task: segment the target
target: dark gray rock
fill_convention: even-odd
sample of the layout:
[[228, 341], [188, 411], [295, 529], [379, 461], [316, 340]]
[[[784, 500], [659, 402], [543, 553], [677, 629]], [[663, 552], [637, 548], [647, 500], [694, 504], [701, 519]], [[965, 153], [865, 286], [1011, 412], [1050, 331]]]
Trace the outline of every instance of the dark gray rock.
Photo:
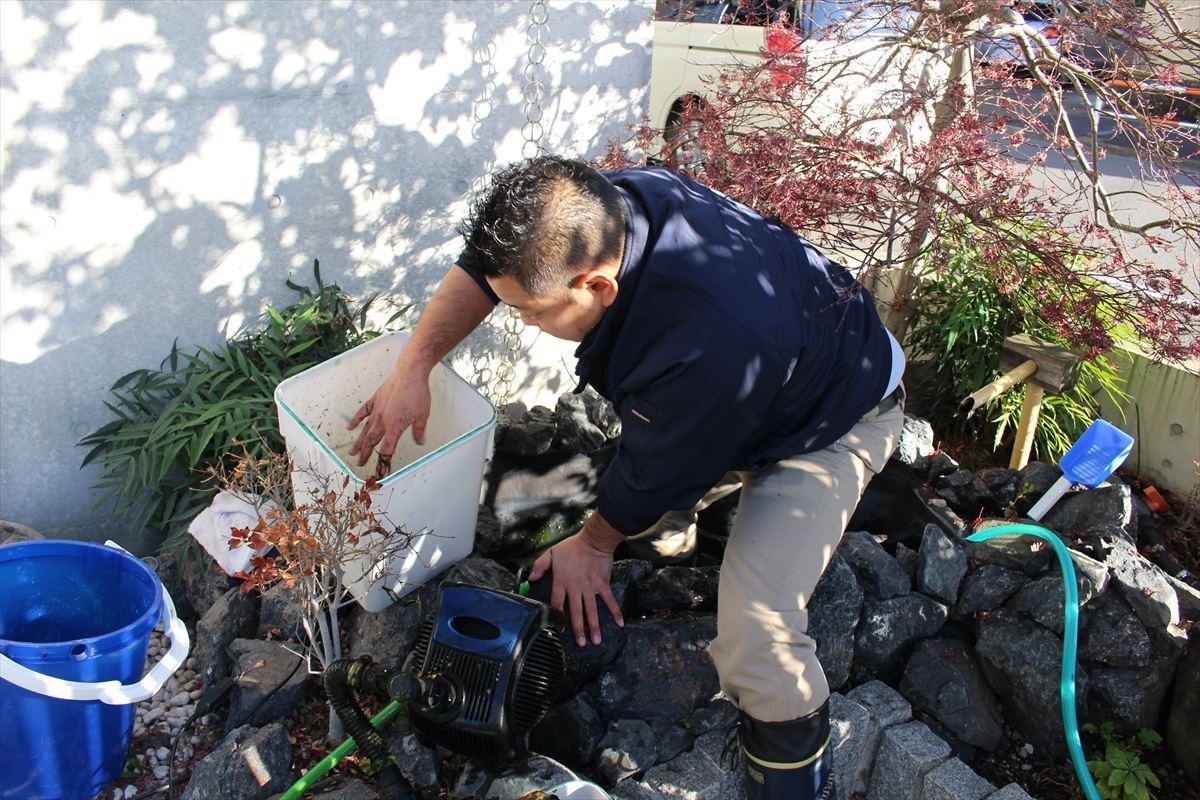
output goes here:
[[971, 470], [960, 470], [941, 477], [934, 484], [936, 495], [947, 502], [948, 506], [965, 519], [970, 520], [989, 513], [996, 513], [1000, 510], [996, 505], [986, 484]]
[[1042, 519], [1042, 523], [1061, 533], [1070, 535], [1098, 528], [1120, 529], [1124, 538], [1131, 544], [1136, 545], [1136, 518], [1131, 491], [1127, 485], [1110, 485], [1094, 489], [1070, 492], [1060, 499]]
[[1123, 668], [1091, 665], [1088, 670], [1089, 679], [1087, 701], [1088, 719], [1098, 725], [1106, 721], [1112, 721], [1122, 730], [1133, 732], [1158, 726], [1163, 704], [1174, 676], [1178, 652], [1154, 660], [1146, 667]]
[[1019, 472], [1020, 484], [1017, 495], [1013, 503], [1013, 510], [1019, 515], [1025, 515], [1062, 475], [1061, 469], [1056, 465], [1035, 461], [1029, 463]]
[[658, 754], [654, 732], [648, 723], [642, 720], [623, 719], [612, 722], [600, 743], [594, 766], [607, 785], [613, 785], [625, 778], [644, 771], [655, 764]]
[[194, 649], [192, 653], [199, 667], [197, 671], [207, 686], [228, 675], [230, 665], [226, 649], [234, 639], [253, 637], [257, 631], [260, 596], [255, 591], [245, 592], [235, 588], [229, 589], [210, 606], [197, 623]]
[[494, 560], [477, 556], [471, 556], [453, 565], [442, 578], [442, 582], [456, 582], [509, 592], [517, 591], [516, 575]]
[[907, 575], [897, 561], [887, 553], [871, 534], [861, 531], [850, 531], [845, 534], [837, 551], [846, 561], [857, 577], [859, 583], [866, 592], [879, 599], [883, 600], [907, 594], [912, 591], [912, 585]]
[[898, 672], [917, 641], [934, 636], [947, 619], [948, 611], [945, 605], [918, 593], [881, 601], [865, 600], [856, 636], [856, 647], [852, 668], [854, 680], [859, 683], [875, 678], [892, 679]]
[[691, 716], [692, 730], [697, 737], [716, 730], [726, 730], [732, 727], [737, 723], [738, 715], [738, 708], [722, 696], [697, 709]]
[[497, 452], [518, 456], [532, 456], [544, 454], [550, 450], [557, 431], [557, 425], [552, 421], [548, 422], [535, 420], [501, 424], [496, 427], [495, 448]]
[[617, 659], [598, 681], [599, 705], [597, 709], [604, 721], [659, 717], [683, 719], [689, 716], [698, 705], [717, 694], [720, 685], [707, 648], [716, 634], [716, 622], [712, 616], [682, 616], [673, 618], [638, 620], [627, 623], [627, 650], [633, 657]]
[[[1013, 612], [1002, 609], [980, 621], [976, 653], [985, 676], [1005, 709], [1005, 718], [1040, 754], [1060, 758], [1067, 754], [1061, 714], [1060, 685], [1062, 646], [1060, 639], [1047, 629]], [[1087, 675], [1080, 667], [1077, 671], [1077, 701], [1087, 697]]]
[[249, 639], [235, 639], [228, 648], [234, 663], [233, 673], [235, 677], [225, 729], [227, 733], [244, 724], [259, 726], [288, 717], [303, 699], [309, 686], [309, 675], [305, 661], [279, 643]]
[[368, 612], [357, 606], [352, 608], [345, 626], [348, 632], [350, 657], [370, 656], [376, 661], [392, 669], [399, 669], [415, 644], [421, 625], [436, 606], [438, 583], [431, 582], [408, 594], [392, 605], [376, 613]]
[[5, 520], [0, 520], [0, 544], [45, 540], [44, 536], [36, 530], [23, 524]]
[[315, 800], [379, 800], [380, 795], [375, 790], [358, 779], [342, 776], [334, 776], [330, 783], [320, 782], [321, 788], [314, 793], [310, 792], [305, 793], [306, 798], [310, 796]]
[[672, 719], [659, 717], [648, 720], [653, 733], [657, 751], [656, 763], [665, 763], [677, 757], [682, 753], [691, 748], [697, 736], [701, 735]]
[[903, 426], [895, 449], [892, 454], [891, 458], [909, 466], [915, 465], [923, 458], [930, 456], [934, 451], [934, 433], [931, 425], [927, 420], [913, 416], [905, 415]]
[[1013, 504], [1021, 490], [1022, 484], [1021, 474], [1017, 471], [1012, 469], [998, 467], [981, 470], [978, 474], [991, 495], [996, 506], [1000, 509], [1004, 509]]
[[[1045, 627], [1061, 635], [1064, 629], [1064, 602], [1065, 598], [1062, 577], [1057, 573], [1050, 573], [1032, 580], [1020, 588], [1008, 602], [1005, 607], [1024, 613]], [[1098, 588], [1084, 572], [1076, 572], [1079, 605], [1083, 607], [1096, 596]]]
[[491, 508], [485, 505], [480, 507], [477, 516], [473, 555], [488, 558], [495, 558], [505, 554], [507, 543], [499, 522]]
[[572, 511], [583, 511], [594, 505], [596, 488], [603, 465], [587, 455], [551, 453], [532, 459], [496, 456], [488, 472], [487, 500], [502, 531], [506, 532], [519, 526], [548, 524], [547, 520], [554, 514], [565, 515]]
[[408, 716], [393, 721], [384, 734], [384, 739], [389, 751], [396, 761], [399, 769], [410, 786], [421, 796], [438, 793], [440, 783], [440, 757], [436, 750], [426, 745], [415, 733]]
[[863, 594], [850, 567], [839, 553], [835, 553], [813, 592], [808, 604], [808, 634], [817, 644], [817, 657], [821, 664], [831, 691], [838, 691], [849, 678], [854, 654], [855, 634], [861, 611]]
[[584, 694], [580, 693], [563, 703], [553, 707], [532, 731], [530, 737], [530, 745], [533, 751], [546, 755], [568, 765], [582, 768], [592, 764], [595, 752], [605, 728], [598, 714]]
[[[202, 617], [233, 587], [240, 586], [240, 582], [220, 571], [215, 562], [209, 555], [198, 548], [193, 548], [193, 555], [179, 558], [177, 567], [183, 588], [182, 596], [187, 607], [193, 608], [196, 618]], [[175, 596], [177, 602], [180, 596]]]
[[958, 471], [961, 469], [959, 463], [947, 453], [938, 451], [934, 453], [929, 457], [928, 464], [927, 481], [932, 485], [940, 478]]
[[[1029, 577], [1035, 576], [1045, 571], [1056, 561], [1052, 547], [1045, 541], [1035, 537], [1014, 535], [1002, 535], [980, 542], [965, 541], [969, 558], [977, 564], [986, 565], [996, 565], [1020, 572]], [[1006, 519], [986, 519], [975, 527], [975, 532], [980, 533], [993, 528], [1010, 524]]]
[[[584, 645], [579, 645], [573, 631], [568, 628], [563, 636], [566, 676], [565, 693], [570, 694], [592, 680], [603, 670], [615, 661], [626, 645], [627, 636], [625, 628], [619, 627], [613, 619], [605, 603], [598, 601], [598, 612], [601, 624], [601, 644], [591, 644], [589, 629]], [[629, 604], [634, 584], [647, 576], [653, 568], [648, 562], [636, 559], [625, 559], [614, 562], [609, 586], [624, 617], [630, 619]], [[549, 603], [553, 584], [553, 570], [530, 585], [529, 598]]]
[[1105, 592], [1082, 610], [1080, 623], [1079, 652], [1082, 659], [1114, 667], [1143, 667], [1149, 665], [1152, 654], [1150, 638], [1137, 616], [1125, 600], [1117, 592]]
[[654, 571], [636, 585], [637, 608], [644, 613], [664, 610], [716, 611], [719, 568], [712, 567], [668, 566]]
[[620, 418], [611, 402], [605, 399], [589, 386], [581, 395], [590, 422], [594, 425], [610, 440], [620, 436], [621, 430], [621, 423]]
[[963, 546], [952, 540], [936, 525], [930, 524], [925, 527], [919, 550], [917, 581], [917, 589], [925, 594], [941, 600], [949, 605], [956, 601], [960, 584], [967, 571], [967, 555]]
[[995, 610], [1009, 600], [1028, 580], [1022, 573], [994, 564], [984, 564], [966, 576], [962, 582], [959, 597], [953, 611], [953, 617], [962, 619], [977, 613]]
[[901, 542], [897, 542], [894, 552], [895, 559], [915, 586], [919, 565], [919, 553]]
[[603, 446], [607, 440], [606, 434], [589, 419], [587, 405], [583, 397], [572, 393], [559, 396], [554, 414], [558, 424], [558, 447], [568, 452], [585, 454], [593, 452]]
[[182, 800], [264, 800], [273, 794], [286, 790], [297, 778], [291, 768], [292, 752], [287, 732], [281, 723], [275, 722], [259, 730], [246, 726], [240, 727], [226, 735], [213, 751], [195, 766]]
[[1175, 684], [1171, 697], [1171, 703], [1165, 731], [1166, 747], [1175, 763], [1181, 767], [1194, 787], [1200, 785], [1200, 760], [1195, 757], [1196, 742], [1200, 740], [1200, 626], [1193, 626], [1183, 656], [1177, 667]]
[[1160, 630], [1170, 625], [1177, 625], [1180, 619], [1179, 602], [1174, 588], [1163, 572], [1140, 555], [1133, 546], [1116, 540], [1108, 553], [1105, 563], [1118, 589], [1147, 628], [1151, 630]]
[[306, 638], [303, 626], [304, 609], [301, 593], [295, 588], [289, 590], [282, 582], [276, 584], [262, 594], [257, 632], [258, 638], [281, 638], [296, 641], [302, 641]]
[[961, 641], [945, 639], [930, 639], [918, 643], [907, 663], [899, 690], [914, 706], [935, 718], [963, 743], [993, 752], [1003, 743], [1003, 722], [998, 704], [975, 660], [970, 646]]

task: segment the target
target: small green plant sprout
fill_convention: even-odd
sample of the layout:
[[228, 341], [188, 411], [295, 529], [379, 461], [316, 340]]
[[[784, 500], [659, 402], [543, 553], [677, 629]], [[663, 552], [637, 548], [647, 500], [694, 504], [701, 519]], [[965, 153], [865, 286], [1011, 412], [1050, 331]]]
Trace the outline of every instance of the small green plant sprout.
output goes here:
[[1143, 728], [1135, 737], [1123, 738], [1117, 734], [1113, 723], [1107, 722], [1099, 726], [1089, 723], [1082, 726], [1083, 731], [1101, 736], [1105, 742], [1105, 756], [1103, 760], [1088, 761], [1088, 765], [1096, 781], [1097, 788], [1103, 800], [1152, 800], [1155, 796], [1149, 787], [1160, 788], [1161, 782], [1150, 767], [1141, 761], [1141, 756], [1145, 751], [1155, 749], [1162, 741], [1162, 737], [1155, 731]]

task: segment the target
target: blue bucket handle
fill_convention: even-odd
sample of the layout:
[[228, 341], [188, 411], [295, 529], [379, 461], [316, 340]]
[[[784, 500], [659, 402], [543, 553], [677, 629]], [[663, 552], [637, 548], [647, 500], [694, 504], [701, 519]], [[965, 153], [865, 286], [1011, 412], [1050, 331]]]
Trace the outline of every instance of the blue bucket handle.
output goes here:
[[[171, 648], [138, 683], [123, 684], [115, 680], [92, 683], [72, 681], [45, 675], [16, 662], [0, 653], [0, 678], [28, 691], [60, 700], [98, 701], [111, 705], [125, 705], [137, 703], [150, 698], [162, 688], [170, 677], [184, 662], [190, 649], [190, 639], [185, 625], [179, 618], [171, 596], [163, 585], [162, 590], [163, 602], [162, 617], [165, 635], [171, 639]], [[106, 541], [105, 545], [127, 552], [113, 541]]]

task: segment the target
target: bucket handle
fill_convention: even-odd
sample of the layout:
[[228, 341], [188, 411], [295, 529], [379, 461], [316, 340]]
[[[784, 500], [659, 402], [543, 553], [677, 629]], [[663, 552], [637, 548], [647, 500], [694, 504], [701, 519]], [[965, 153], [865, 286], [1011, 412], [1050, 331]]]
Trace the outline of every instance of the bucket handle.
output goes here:
[[[166, 587], [162, 586], [164, 632], [171, 640], [169, 651], [140, 681], [126, 686], [115, 680], [92, 683], [72, 681], [48, 676], [30, 669], [0, 654], [0, 678], [28, 691], [60, 700], [99, 701], [111, 705], [124, 705], [138, 703], [151, 697], [161, 689], [186, 658], [190, 649], [190, 639], [185, 625], [178, 617], [174, 603]], [[106, 540], [105, 545], [124, 551], [118, 544]]]

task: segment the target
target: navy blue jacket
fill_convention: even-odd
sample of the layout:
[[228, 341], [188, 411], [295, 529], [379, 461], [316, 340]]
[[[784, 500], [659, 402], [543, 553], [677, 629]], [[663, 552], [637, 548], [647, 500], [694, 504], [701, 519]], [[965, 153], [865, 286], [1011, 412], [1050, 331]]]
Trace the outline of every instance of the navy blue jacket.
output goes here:
[[[692, 507], [728, 470], [760, 470], [788, 456], [819, 450], [836, 441], [883, 398], [891, 368], [891, 345], [868, 292], [844, 270], [786, 227], [713, 190], [675, 173], [653, 167], [605, 173], [626, 201], [627, 226], [616, 300], [577, 348], [579, 391], [589, 384], [614, 403], [623, 424], [618, 452], [600, 482], [597, 509], [612, 526], [627, 536], [650, 527], [665, 511]], [[460, 263], [496, 301], [495, 295], [469, 264]]]

